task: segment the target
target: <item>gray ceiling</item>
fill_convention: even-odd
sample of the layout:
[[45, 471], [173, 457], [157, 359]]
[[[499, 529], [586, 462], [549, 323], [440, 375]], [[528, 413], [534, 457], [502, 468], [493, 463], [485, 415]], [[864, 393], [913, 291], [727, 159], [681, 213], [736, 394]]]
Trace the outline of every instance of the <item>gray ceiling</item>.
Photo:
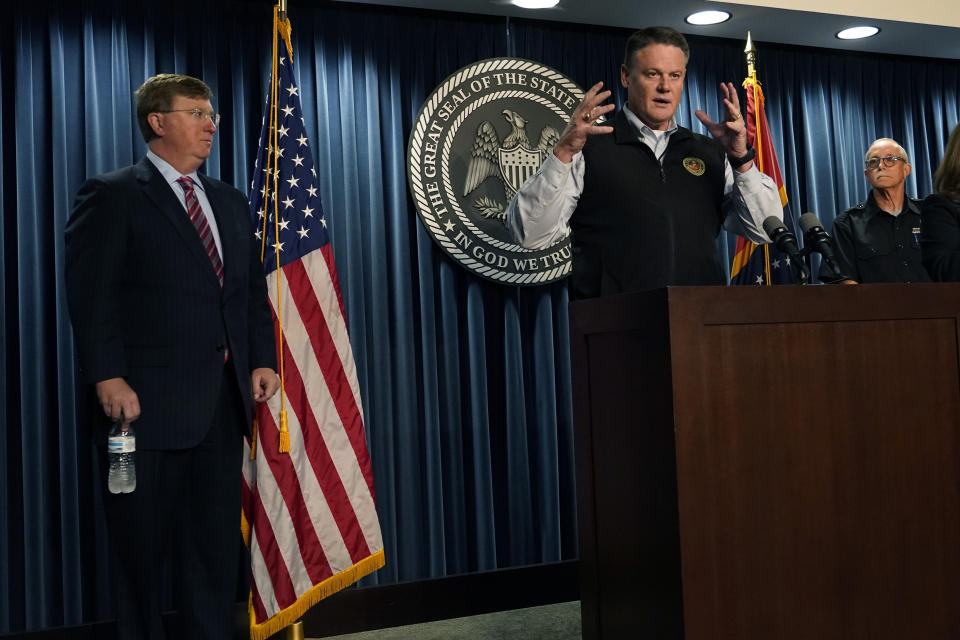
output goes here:
[[[688, 34], [744, 39], [749, 29], [755, 41], [779, 43], [865, 52], [876, 52], [960, 60], [960, 28], [876, 19], [868, 19], [869, 23], [881, 28], [881, 32], [874, 37], [858, 41], [843, 41], [835, 38], [835, 32], [847, 27], [865, 23], [864, 19], [838, 15], [699, 0], [670, 0], [658, 2], [647, 0], [561, 0], [559, 7], [548, 10], [524, 10], [509, 4], [507, 0], [342, 0], [348, 2], [550, 20], [629, 28], [636, 28], [652, 25], [668, 25]], [[704, 9], [725, 9], [734, 16], [725, 23], [708, 27], [698, 27], [687, 24], [684, 19], [689, 13]], [[904, 11], [909, 11], [909, 2], [903, 2]], [[942, 0], [951, 6], [957, 0]]]

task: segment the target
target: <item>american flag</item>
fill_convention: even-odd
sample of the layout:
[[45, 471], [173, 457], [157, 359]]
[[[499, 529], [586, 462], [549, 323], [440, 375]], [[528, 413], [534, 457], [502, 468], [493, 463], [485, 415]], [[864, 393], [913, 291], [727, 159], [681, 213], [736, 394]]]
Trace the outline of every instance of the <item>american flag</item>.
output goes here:
[[337, 276], [293, 70], [289, 21], [273, 10], [277, 48], [249, 200], [256, 235], [264, 247], [263, 262], [274, 317], [283, 387], [269, 403], [259, 405], [253, 443], [247, 442], [243, 484], [243, 530], [251, 552], [251, 584], [250, 607], [251, 639], [266, 638], [297, 620], [310, 606], [384, 565], [384, 551], [377, 514], [371, 465], [365, 439], [362, 405]]

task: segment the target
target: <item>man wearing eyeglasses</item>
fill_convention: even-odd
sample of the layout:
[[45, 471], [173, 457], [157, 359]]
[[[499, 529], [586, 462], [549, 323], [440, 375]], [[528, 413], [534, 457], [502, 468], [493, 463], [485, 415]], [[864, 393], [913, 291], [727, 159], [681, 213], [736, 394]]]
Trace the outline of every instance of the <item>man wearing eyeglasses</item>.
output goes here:
[[834, 222], [833, 233], [837, 250], [837, 272], [822, 263], [819, 278], [828, 283], [926, 282], [931, 280], [922, 264], [919, 245], [920, 223], [919, 202], [905, 195], [905, 180], [912, 170], [907, 153], [899, 143], [889, 138], [880, 138], [871, 144], [865, 155], [865, 176], [872, 187], [867, 200], [838, 215]]
[[81, 186], [66, 228], [66, 285], [81, 375], [99, 404], [92, 426], [103, 454], [106, 434], [112, 422], [132, 423], [136, 433], [136, 488], [130, 493], [106, 494], [118, 638], [165, 638], [161, 617], [165, 575], [170, 575], [182, 630], [168, 637], [218, 639], [234, 637], [234, 612], [242, 546], [239, 523], [243, 434], [249, 434], [253, 402], [267, 400], [278, 388], [272, 317], [245, 196], [235, 188], [197, 172], [210, 153], [220, 117], [211, 106], [212, 91], [200, 80], [184, 75], [162, 74], [149, 79], [135, 92], [138, 124], [150, 150], [136, 165], [90, 179]]

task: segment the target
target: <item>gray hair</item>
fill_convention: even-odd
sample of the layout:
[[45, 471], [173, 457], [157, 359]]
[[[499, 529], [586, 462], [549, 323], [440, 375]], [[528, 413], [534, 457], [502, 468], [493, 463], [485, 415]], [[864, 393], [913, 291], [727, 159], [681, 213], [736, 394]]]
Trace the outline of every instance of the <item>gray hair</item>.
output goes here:
[[872, 143], [869, 146], [864, 156], [864, 164], [869, 158], [869, 152], [872, 147], [878, 143], [883, 142], [887, 142], [896, 146], [904, 159], [906, 164], [910, 164], [909, 156], [903, 146], [891, 138], [882, 137], [877, 139]]

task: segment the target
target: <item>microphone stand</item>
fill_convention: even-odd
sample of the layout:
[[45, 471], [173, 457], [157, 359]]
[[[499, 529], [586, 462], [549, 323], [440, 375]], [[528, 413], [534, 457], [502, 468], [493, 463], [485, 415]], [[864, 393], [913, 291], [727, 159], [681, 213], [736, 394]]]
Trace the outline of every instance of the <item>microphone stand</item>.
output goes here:
[[[825, 263], [832, 273], [838, 274], [838, 280], [849, 278], [849, 276], [841, 273], [834, 260], [828, 255], [819, 249], [812, 241], [810, 244], [805, 246], [801, 251], [801, 255], [805, 258], [813, 253], [819, 253], [823, 262]], [[806, 272], [809, 279], [809, 271], [804, 263], [803, 267]], [[827, 283], [833, 283], [832, 280]]]
[[[799, 284], [804, 285], [810, 284], [811, 276], [809, 268], [807, 267], [805, 257], [809, 254], [810, 250], [805, 247], [800, 252], [798, 255], [799, 260], [795, 259], [791, 259], [791, 263], [799, 279]], [[789, 253], [781, 252], [789, 258], [793, 258]]]

